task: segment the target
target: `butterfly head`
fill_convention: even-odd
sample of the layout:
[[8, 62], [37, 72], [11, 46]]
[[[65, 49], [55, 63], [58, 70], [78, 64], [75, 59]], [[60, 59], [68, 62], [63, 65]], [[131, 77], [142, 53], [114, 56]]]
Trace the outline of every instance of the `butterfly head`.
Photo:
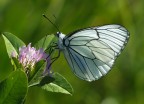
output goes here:
[[61, 38], [63, 41], [63, 38], [66, 36], [60, 32], [57, 32], [55, 35], [59, 38]]
[[58, 37], [59, 37], [61, 33], [62, 32], [58, 32], [54, 35]]
[[65, 36], [65, 35], [60, 32], [57, 32], [56, 35], [58, 38], [58, 45], [59, 49], [63, 50], [64, 48], [63, 44], [63, 40]]

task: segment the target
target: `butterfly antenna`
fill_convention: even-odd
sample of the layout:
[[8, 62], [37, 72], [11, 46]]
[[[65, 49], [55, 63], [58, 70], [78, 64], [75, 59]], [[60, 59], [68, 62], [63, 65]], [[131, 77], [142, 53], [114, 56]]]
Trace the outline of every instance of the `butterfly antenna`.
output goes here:
[[56, 19], [57, 19], [55, 15], [53, 13], [53, 17]]
[[43, 13], [43, 17], [47, 19], [58, 31], [59, 33], [60, 31], [56, 24], [55, 24], [44, 14]]

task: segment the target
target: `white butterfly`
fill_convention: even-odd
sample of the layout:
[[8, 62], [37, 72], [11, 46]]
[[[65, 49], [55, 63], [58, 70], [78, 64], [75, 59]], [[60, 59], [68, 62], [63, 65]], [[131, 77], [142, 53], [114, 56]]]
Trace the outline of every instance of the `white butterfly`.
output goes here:
[[59, 32], [56, 35], [59, 37], [58, 42], [58, 48], [63, 52], [65, 57], [71, 68], [74, 74], [80, 78], [87, 81], [93, 81], [98, 79], [107, 74], [111, 69], [116, 59], [121, 52], [124, 48], [128, 40], [129, 36], [129, 32], [123, 27], [119, 25], [106, 25], [104, 26], [96, 27], [92, 27], [78, 30], [69, 34], [67, 36]]

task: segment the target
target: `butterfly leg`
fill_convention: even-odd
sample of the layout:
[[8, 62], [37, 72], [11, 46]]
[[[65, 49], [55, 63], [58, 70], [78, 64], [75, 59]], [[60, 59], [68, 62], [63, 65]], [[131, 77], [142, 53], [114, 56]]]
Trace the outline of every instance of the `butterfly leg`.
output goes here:
[[[49, 54], [47, 58], [45, 59], [50, 61], [49, 65], [48, 63], [46, 67], [48, 68], [46, 68], [47, 70], [43, 73], [47, 73], [51, 75], [50, 70], [51, 66], [58, 58], [59, 56], [60, 58], [60, 50], [58, 48], [57, 43], [54, 43], [47, 49]], [[50, 58], [56, 49], [57, 51], [58, 49], [58, 55], [50, 59]]]
[[[48, 70], [54, 62], [60, 57], [60, 50], [58, 50], [58, 55], [52, 58], [51, 57], [51, 62], [49, 66], [48, 65]], [[46, 58], [49, 58], [54, 51], [53, 49], [51, 52], [51, 54]]]

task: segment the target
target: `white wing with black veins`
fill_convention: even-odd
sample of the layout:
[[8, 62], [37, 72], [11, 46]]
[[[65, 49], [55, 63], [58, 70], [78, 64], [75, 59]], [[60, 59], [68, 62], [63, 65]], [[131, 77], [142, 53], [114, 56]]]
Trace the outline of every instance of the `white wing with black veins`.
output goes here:
[[67, 60], [70, 66], [75, 75], [82, 79], [87, 81], [91, 81], [96, 80], [108, 73], [108, 72], [114, 64], [115, 60], [125, 46], [128, 40], [129, 36], [129, 32], [123, 27], [119, 25], [104, 25], [106, 26], [95, 27], [83, 29], [72, 33], [64, 38], [65, 50], [63, 50], [65, 57]]

